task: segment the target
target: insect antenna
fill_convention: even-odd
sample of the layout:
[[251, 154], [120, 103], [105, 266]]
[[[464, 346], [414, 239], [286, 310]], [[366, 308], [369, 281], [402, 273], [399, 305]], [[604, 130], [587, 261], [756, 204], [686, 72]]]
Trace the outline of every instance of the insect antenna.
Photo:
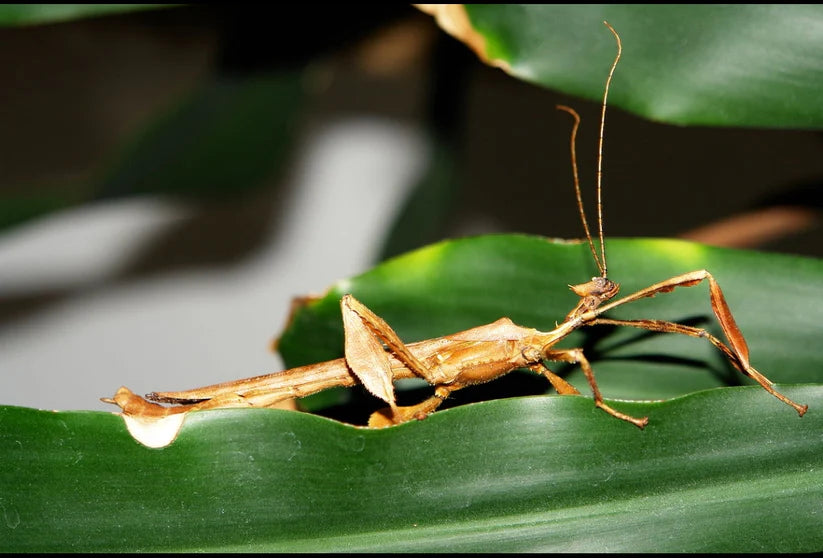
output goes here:
[[601, 121], [599, 137], [597, 164], [597, 185], [596, 183], [600, 247], [601, 245], [602, 273], [603, 278], [607, 276], [607, 269], [605, 249], [602, 204], [602, 154], [604, 139], [605, 118], [608, 94], [613, 74], [621, 56], [622, 52], [622, 43], [618, 34], [615, 30], [608, 22], [604, 21], [605, 24], [615, 37], [617, 44], [617, 53], [609, 72], [605, 87], [601, 113]]
[[580, 120], [578, 113], [573, 109], [564, 105], [556, 105], [558, 109], [569, 113], [575, 119], [570, 139], [571, 159], [575, 192], [580, 216], [589, 246], [602, 278], [607, 278], [607, 268], [604, 237], [604, 226], [602, 206], [602, 155], [604, 139], [605, 120], [608, 92], [614, 72], [622, 53], [622, 45], [619, 35], [608, 22], [604, 21], [604, 23], [616, 38], [618, 50], [609, 72], [605, 87], [602, 105], [598, 148], [596, 188], [597, 194], [597, 206], [600, 252], [599, 256], [594, 245], [585, 213], [580, 187], [576, 154], [576, 138]]
[[570, 145], [574, 187], [577, 200], [577, 205], [588, 243], [595, 262], [599, 270], [601, 276], [605, 276], [605, 270], [593, 242], [584, 208], [579, 181], [576, 153], [576, 136], [580, 121], [579, 115], [573, 108], [563, 105], [557, 105], [557, 109], [567, 112], [574, 118], [574, 122], [571, 134]]

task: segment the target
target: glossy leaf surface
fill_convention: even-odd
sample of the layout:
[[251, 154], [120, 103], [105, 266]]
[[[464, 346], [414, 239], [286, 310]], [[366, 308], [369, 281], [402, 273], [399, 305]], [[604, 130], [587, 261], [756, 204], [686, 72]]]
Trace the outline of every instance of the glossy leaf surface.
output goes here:
[[823, 7], [816, 5], [516, 5], [467, 5], [467, 12], [473, 28], [485, 38], [488, 57], [507, 63], [513, 76], [595, 101], [602, 98], [604, 80], [617, 49], [613, 37], [602, 23], [606, 19], [620, 34], [625, 49], [610, 92], [610, 104], [656, 121], [694, 125], [820, 128], [823, 124], [823, 109], [817, 97], [823, 82], [823, 70], [815, 53], [823, 49]]
[[755, 388], [715, 389], [665, 403], [621, 404], [621, 409], [650, 415], [652, 421], [644, 432], [606, 416], [581, 397], [538, 397], [501, 400], [444, 411], [423, 421], [383, 430], [362, 430], [308, 414], [266, 409], [203, 412], [189, 416], [176, 442], [158, 451], [134, 443], [118, 417], [100, 412], [51, 412], [9, 407], [0, 408], [0, 533], [0, 549], [7, 551], [551, 551], [814, 551], [823, 543], [819, 505], [823, 497], [822, 386], [787, 389], [789, 394], [813, 406], [803, 419]]

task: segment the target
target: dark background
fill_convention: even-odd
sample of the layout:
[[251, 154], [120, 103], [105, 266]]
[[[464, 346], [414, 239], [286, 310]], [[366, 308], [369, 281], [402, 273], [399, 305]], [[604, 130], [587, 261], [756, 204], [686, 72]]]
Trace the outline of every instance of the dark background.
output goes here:
[[[350, 246], [370, 260], [440, 238], [491, 232], [523, 232], [571, 239], [582, 235], [574, 203], [568, 149], [570, 118], [554, 109], [557, 102], [577, 107], [583, 119], [578, 146], [581, 175], [588, 202], [592, 206], [599, 105], [526, 84], [479, 62], [468, 49], [438, 29], [432, 18], [408, 6], [361, 7], [324, 6], [324, 18], [317, 18], [312, 5], [296, 5], [297, 12], [273, 23], [267, 10], [245, 6], [240, 10], [218, 6], [179, 7], [29, 27], [0, 29], [0, 198], [51, 187], [83, 197], [84, 188], [138, 130], [205, 80], [284, 69], [303, 71], [305, 96], [296, 120], [295, 141], [305, 142], [325, 122], [362, 118], [394, 121], [436, 141], [427, 154], [449, 157], [440, 183], [445, 195], [420, 190], [416, 212], [403, 215], [403, 204], [382, 209], [399, 239], [387, 247], [385, 236], [374, 238], [369, 246]], [[784, 206], [813, 220], [802, 231], [776, 235], [754, 246], [768, 250], [814, 256], [823, 256], [819, 235], [823, 143], [817, 131], [687, 128], [648, 122], [613, 107], [607, 117], [604, 180], [606, 234], [611, 237], [674, 237], [701, 226], [765, 207]], [[73, 303], [145, 281], [195, 270], [223, 273], [258, 253], [283, 214], [281, 201], [301, 195], [290, 180], [291, 158], [257, 191], [213, 198], [184, 197], [188, 215], [173, 226], [158, 229], [148, 244], [114, 274], [92, 283], [49, 289], [0, 289], [0, 372], [4, 377], [5, 403], [90, 408], [99, 396], [99, 378], [79, 396], [67, 393], [42, 374], [30, 390], [23, 385], [32, 378], [16, 365], [3, 366], [3, 346], [13, 347], [26, 336], [48, 335], [50, 315]], [[47, 261], [42, 268], [21, 269], [13, 258], [2, 261], [22, 231], [33, 231], [60, 217], [59, 211], [25, 221], [0, 233], [0, 267], [21, 276], [50, 274]], [[88, 370], [71, 360], [69, 349], [54, 354], [50, 373], [79, 378]], [[372, 199], [367, 195], [337, 209], [353, 224]], [[280, 292], [273, 278], [272, 297], [287, 303], [291, 297], [318, 288], [315, 275], [304, 290], [296, 286]], [[275, 335], [286, 311], [261, 304]], [[26, 348], [39, 355], [56, 344], [47, 338]], [[166, 330], [159, 314], [152, 335], [165, 336], [181, 332]], [[121, 383], [116, 370], [102, 370], [113, 390]], [[745, 246], [747, 241], [722, 235], [717, 243]], [[275, 237], [274, 243], [300, 246], [301, 238]], [[330, 280], [352, 273], [350, 269], [328, 269]], [[112, 201], [110, 194], [87, 197], [99, 205]], [[619, 262], [609, 262], [616, 279], [624, 272]], [[324, 234], [346, 238], [346, 226]], [[135, 352], [154, 350], [148, 338]], [[414, 196], [414, 183], [396, 197]], [[266, 344], [262, 334], [256, 331], [255, 347]], [[70, 328], [74, 316], [52, 327]], [[409, 153], [424, 168], [427, 157]], [[48, 392], [64, 398], [53, 402], [43, 396]], [[427, 200], [442, 198], [449, 203], [427, 205]], [[243, 376], [270, 370], [244, 370]]]

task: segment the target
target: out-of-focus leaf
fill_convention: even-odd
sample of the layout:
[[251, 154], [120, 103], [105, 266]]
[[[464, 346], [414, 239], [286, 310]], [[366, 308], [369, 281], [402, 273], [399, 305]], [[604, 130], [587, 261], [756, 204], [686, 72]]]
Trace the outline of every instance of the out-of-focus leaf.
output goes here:
[[268, 178], [282, 168], [293, 144], [296, 122], [303, 98], [299, 70], [271, 74], [220, 78], [206, 82], [188, 98], [152, 122], [125, 145], [98, 181], [83, 185], [72, 184], [49, 188], [39, 187], [23, 195], [4, 199], [0, 205], [0, 228], [16, 224], [44, 213], [93, 199], [149, 193], [162, 193], [200, 198], [223, 198], [241, 195], [265, 185]]
[[[823, 128], [823, 105], [819, 101], [819, 92], [823, 86], [823, 70], [817, 53], [823, 51], [823, 7], [816, 5], [527, 5], [487, 4], [466, 6], [469, 25], [459, 26], [458, 36], [466, 37], [492, 63], [506, 68], [514, 77], [594, 100], [602, 99], [605, 78], [616, 51], [615, 39], [602, 23], [605, 19], [621, 34], [624, 50], [610, 93], [610, 103], [652, 120], [693, 125]], [[450, 14], [450, 21], [461, 19]]]
[[152, 9], [174, 6], [174, 4], [43, 4], [2, 4], [0, 8], [0, 26], [14, 26], [53, 23], [89, 17], [128, 12], [139, 10]]
[[301, 95], [299, 72], [285, 72], [277, 74], [238, 78], [224, 77], [206, 84], [181, 106], [156, 122], [130, 146], [124, 151], [118, 163], [103, 182], [101, 195], [119, 195], [143, 192], [158, 192], [207, 196], [234, 195], [259, 186], [264, 178], [282, 165], [293, 137], [293, 128]]
[[456, 187], [459, 182], [456, 178], [454, 149], [444, 141], [435, 139], [431, 145], [431, 154], [425, 172], [413, 189], [394, 222], [383, 243], [381, 250], [381, 259], [391, 257], [442, 238], [442, 230], [449, 217], [449, 212], [453, 209]]

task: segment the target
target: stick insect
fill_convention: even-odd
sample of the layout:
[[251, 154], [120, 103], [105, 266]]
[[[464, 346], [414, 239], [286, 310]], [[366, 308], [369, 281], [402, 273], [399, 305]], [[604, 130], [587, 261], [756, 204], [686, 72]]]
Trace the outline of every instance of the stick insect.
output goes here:
[[[352, 386], [359, 382], [371, 393], [390, 406], [372, 414], [368, 423], [370, 427], [381, 427], [424, 418], [436, 410], [451, 393], [465, 387], [494, 380], [516, 369], [525, 368], [544, 376], [560, 395], [578, 395], [579, 391], [547, 367], [546, 362], [576, 363], [581, 367], [593, 393], [595, 405], [610, 415], [641, 428], [646, 426], [649, 418], [629, 416], [604, 403], [591, 366], [581, 348], [555, 348], [558, 342], [579, 328], [603, 324], [639, 328], [653, 332], [676, 333], [708, 340], [726, 356], [734, 367], [757, 382], [770, 394], [795, 409], [801, 417], [808, 407], [797, 403], [775, 390], [772, 382], [750, 364], [747, 344], [714, 277], [706, 270], [691, 271], [659, 282], [614, 301], [620, 286], [608, 278], [603, 228], [602, 197], [602, 156], [607, 98], [612, 78], [622, 52], [621, 38], [608, 22], [604, 22], [616, 39], [617, 51], [606, 80], [601, 111], [596, 178], [599, 254], [592, 237], [583, 206], [578, 174], [575, 144], [580, 118], [574, 109], [560, 105], [556, 108], [570, 114], [574, 120], [570, 141], [573, 180], [580, 217], [599, 276], [569, 288], [581, 298], [560, 324], [548, 333], [520, 326], [505, 317], [491, 323], [442, 337], [405, 344], [386, 322], [350, 294], [344, 295], [340, 302], [345, 335], [343, 358], [245, 379], [185, 391], [149, 393], [144, 399], [122, 386], [114, 396], [103, 400], [120, 406], [124, 415], [146, 419], [157, 419], [194, 410], [236, 407], [269, 407], [288, 399], [306, 396], [334, 386]], [[644, 298], [671, 291], [677, 287], [690, 287], [708, 281], [711, 306], [727, 340], [723, 341], [703, 329], [655, 319], [621, 320], [603, 316], [611, 309]], [[392, 381], [412, 377], [422, 378], [435, 387], [433, 395], [420, 403], [410, 406], [397, 406]], [[174, 404], [165, 407], [157, 402]]]

